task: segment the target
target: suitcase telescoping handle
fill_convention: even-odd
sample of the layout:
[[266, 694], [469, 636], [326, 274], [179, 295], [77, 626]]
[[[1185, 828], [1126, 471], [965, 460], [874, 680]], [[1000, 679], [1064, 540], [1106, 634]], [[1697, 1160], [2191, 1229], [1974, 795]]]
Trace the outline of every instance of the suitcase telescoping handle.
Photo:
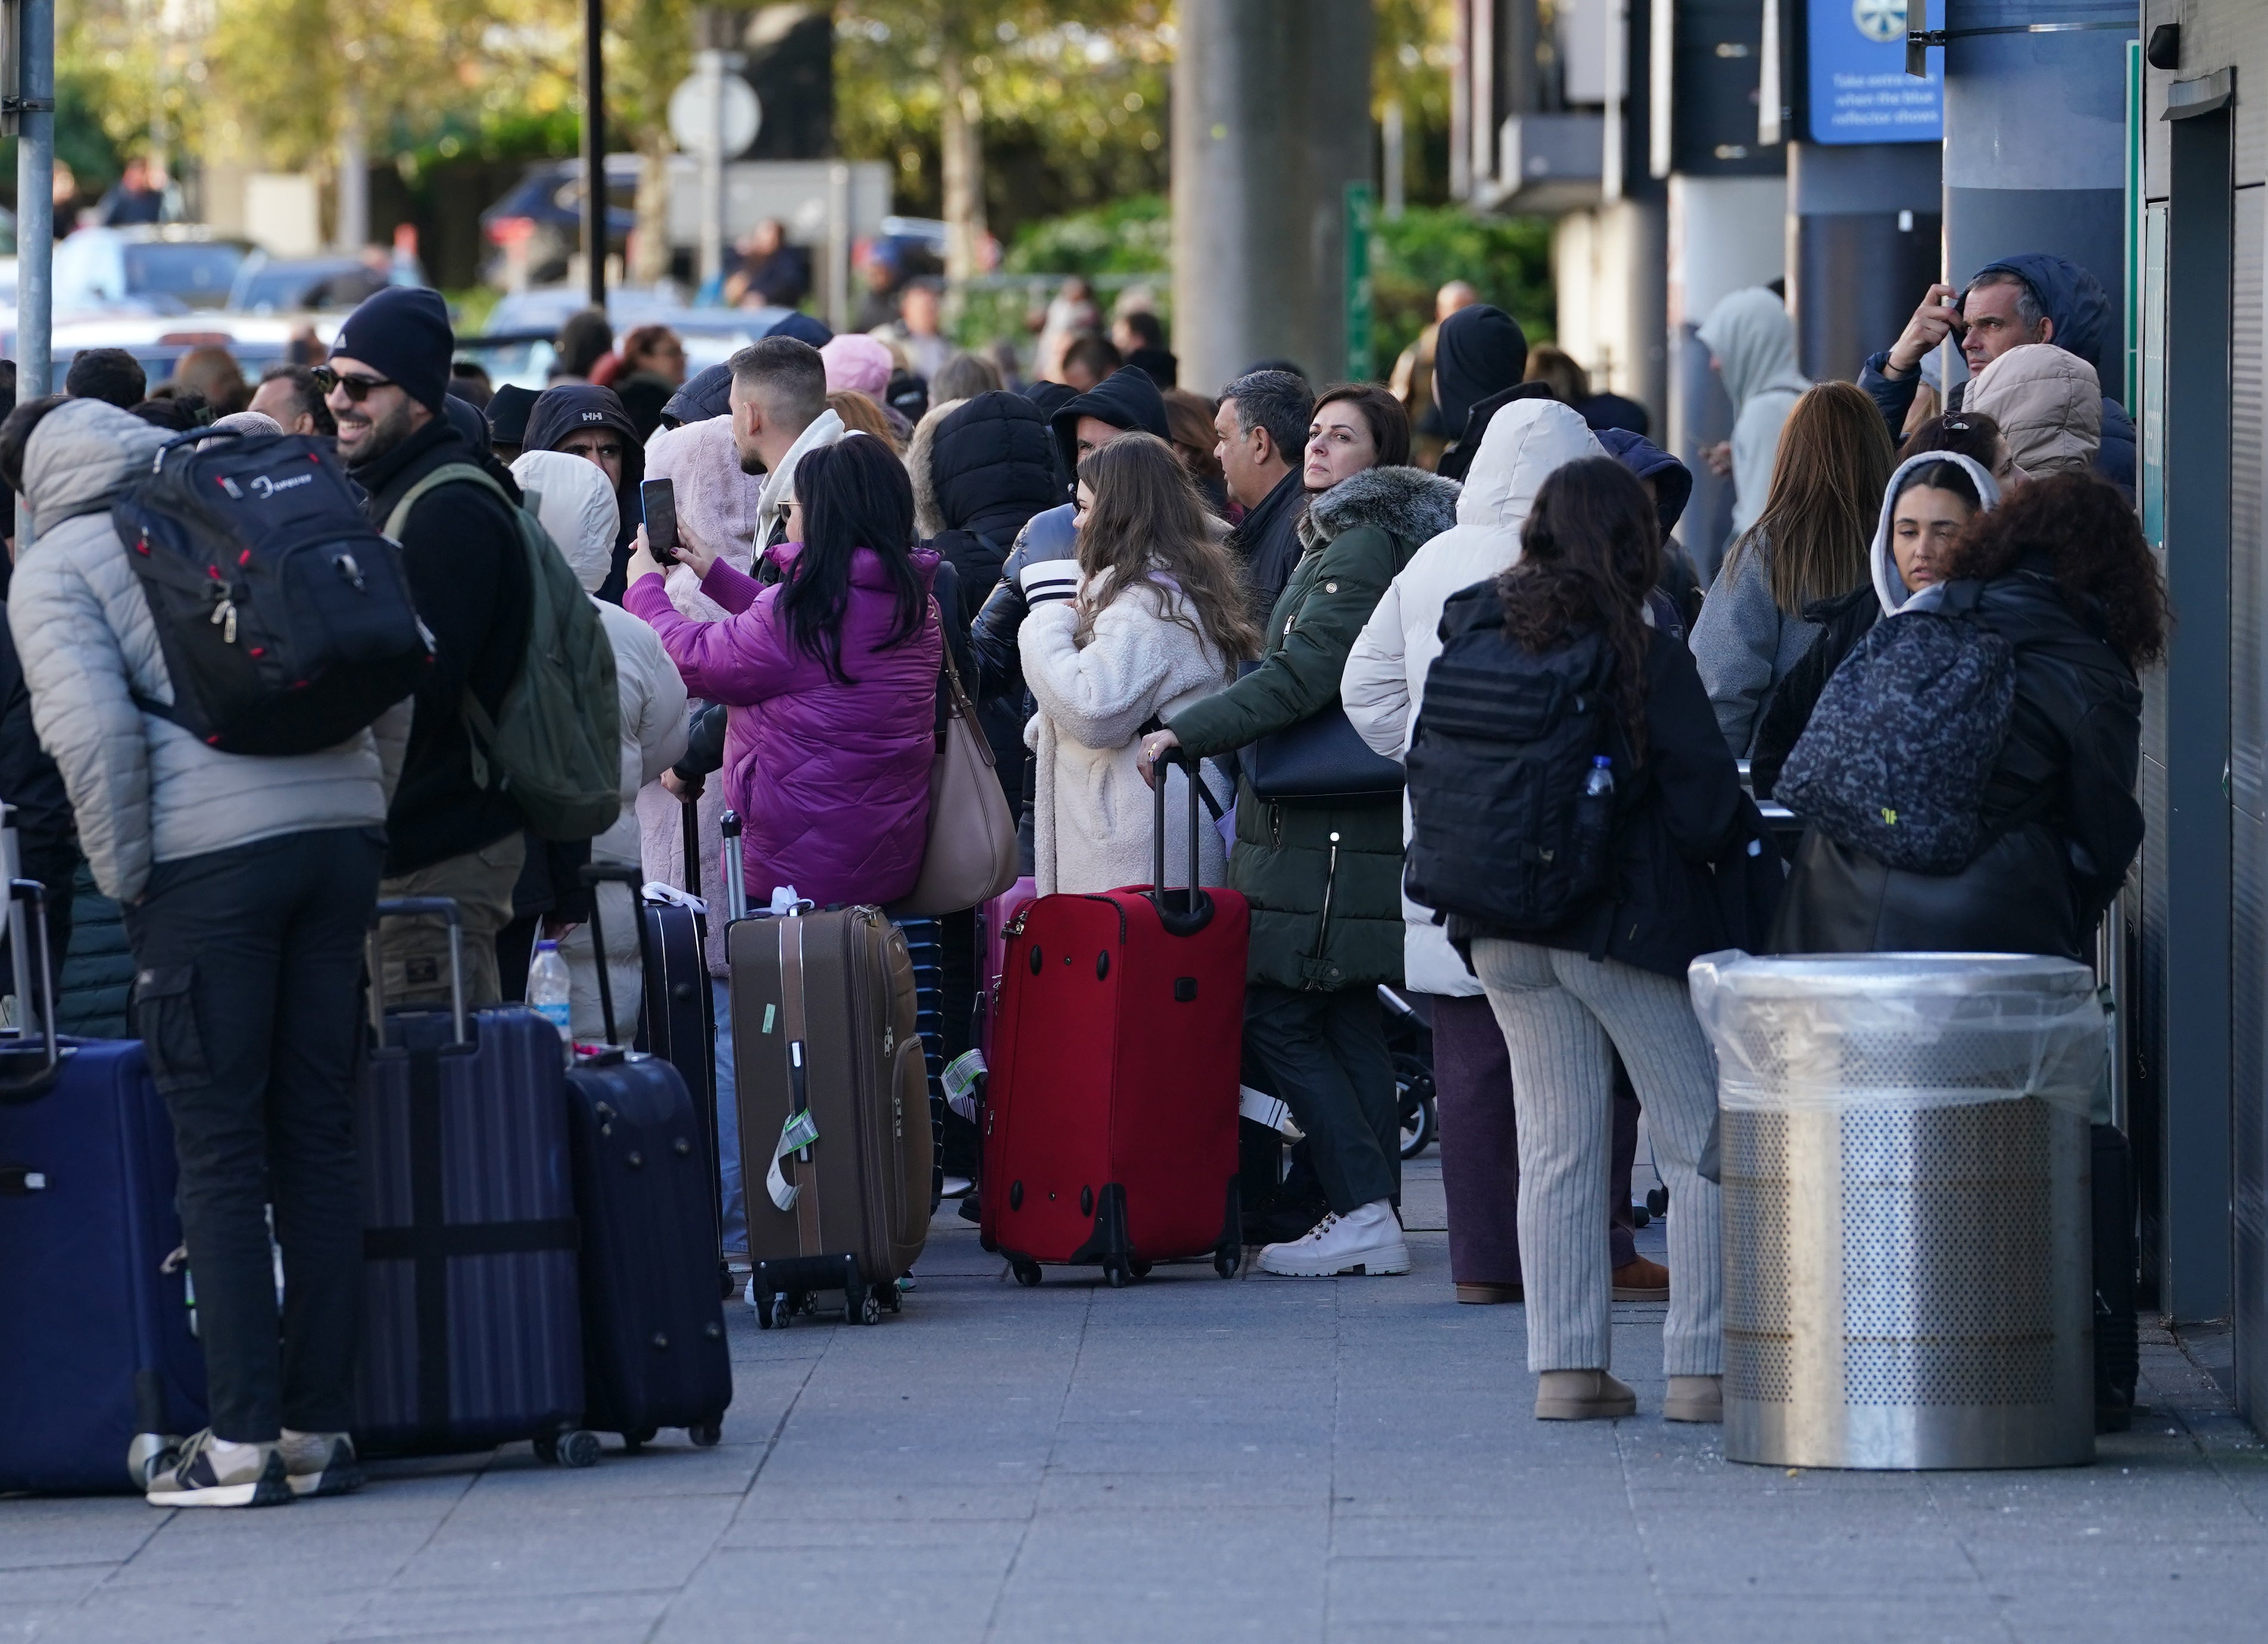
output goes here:
[[656, 972], [641, 893], [645, 878], [638, 866], [587, 863], [578, 870], [582, 885], [593, 891], [591, 928], [605, 1032], [609, 1045], [627, 1045], [617, 1031], [608, 961], [600, 922], [599, 886], [609, 883], [623, 884], [630, 889], [633, 914], [637, 923], [641, 977], [646, 979], [648, 992]]
[[446, 920], [449, 933], [452, 1014], [454, 1043], [468, 1043], [464, 981], [462, 914], [455, 899], [446, 897], [413, 897], [379, 900], [374, 909], [372, 924], [372, 939], [368, 947], [369, 993], [372, 1022], [378, 1043], [385, 1044], [384, 969], [374, 939], [379, 925], [388, 918], [439, 916]]
[[26, 1024], [19, 1021], [13, 1028], [12, 1038], [0, 1041], [0, 1105], [35, 1100], [53, 1087], [70, 1051], [60, 1044], [55, 1026], [53, 965], [46, 914], [46, 888], [40, 881], [17, 877], [9, 881], [9, 905], [27, 904], [29, 917], [11, 923], [11, 936], [16, 930], [26, 932], [26, 939], [11, 956], [19, 1010], [23, 1004], [27, 957], [21, 948], [32, 946], [31, 932], [36, 931], [40, 1043], [37, 1065], [19, 1073], [26, 1046]]
[[737, 922], [748, 917], [745, 874], [740, 858], [741, 820], [736, 812], [728, 809], [723, 815], [720, 824], [723, 846], [720, 866], [727, 923]]
[[[1200, 884], [1199, 795], [1203, 782], [1200, 763], [1189, 758], [1180, 748], [1167, 748], [1158, 759], [1153, 788], [1153, 877], [1150, 896], [1167, 934], [1187, 938], [1204, 929], [1213, 917], [1214, 903]], [[1165, 846], [1167, 766], [1181, 763], [1185, 771], [1188, 804], [1188, 881], [1186, 889], [1167, 889], [1166, 883]]]

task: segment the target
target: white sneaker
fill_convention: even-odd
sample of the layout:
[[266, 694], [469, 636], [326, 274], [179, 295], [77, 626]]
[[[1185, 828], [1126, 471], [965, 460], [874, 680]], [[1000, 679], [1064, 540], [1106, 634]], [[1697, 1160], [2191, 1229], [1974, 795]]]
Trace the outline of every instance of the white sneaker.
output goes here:
[[1403, 1230], [1389, 1201], [1382, 1199], [1362, 1205], [1345, 1215], [1328, 1214], [1313, 1229], [1298, 1240], [1268, 1245], [1262, 1251], [1257, 1262], [1262, 1272], [1282, 1276], [1327, 1277], [1346, 1274], [1381, 1275], [1409, 1273], [1411, 1264]]

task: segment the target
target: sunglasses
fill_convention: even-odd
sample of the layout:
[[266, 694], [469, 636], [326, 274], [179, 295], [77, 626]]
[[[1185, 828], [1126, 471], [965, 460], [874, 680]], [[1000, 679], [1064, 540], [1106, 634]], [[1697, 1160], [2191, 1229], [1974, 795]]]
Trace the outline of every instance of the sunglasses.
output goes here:
[[335, 389], [342, 389], [351, 403], [361, 404], [374, 389], [395, 385], [392, 380], [350, 373], [342, 374], [328, 366], [312, 367], [311, 374], [317, 387], [326, 397]]

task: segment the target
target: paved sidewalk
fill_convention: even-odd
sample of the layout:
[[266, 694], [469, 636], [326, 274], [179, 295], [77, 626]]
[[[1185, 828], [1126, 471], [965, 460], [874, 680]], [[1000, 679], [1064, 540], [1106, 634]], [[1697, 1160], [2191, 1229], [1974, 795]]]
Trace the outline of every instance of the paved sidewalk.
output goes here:
[[[644, 1640], [2110, 1640], [2259, 1637], [2268, 1606], [2268, 1453], [2235, 1419], [2211, 1370], [2226, 1346], [2151, 1336], [2144, 1353], [2147, 1419], [2088, 1469], [2025, 1474], [1863, 1475], [1727, 1466], [1715, 1431], [1660, 1422], [1660, 1307], [1618, 1307], [1617, 1368], [1638, 1385], [1644, 1414], [1613, 1425], [1535, 1423], [1519, 1309], [1455, 1307], [1440, 1233], [1418, 1230], [1410, 1279], [1219, 1283], [1206, 1266], [1169, 1266], [1123, 1293], [1054, 1272], [1038, 1291], [1018, 1288], [947, 1212], [902, 1315], [869, 1331], [812, 1320], [762, 1333], [746, 1307], [728, 1308], [739, 1383], [722, 1446], [699, 1452], [671, 1441], [577, 1474], [542, 1467], [520, 1446], [488, 1458], [387, 1467], [362, 1495], [259, 1513], [157, 1513], [136, 1500], [0, 1501], [0, 1639], [122, 1644], [438, 1639], [617, 1644]], [[1412, 1228], [1440, 1228], [1438, 1172], [1428, 1157], [1410, 1171]]]

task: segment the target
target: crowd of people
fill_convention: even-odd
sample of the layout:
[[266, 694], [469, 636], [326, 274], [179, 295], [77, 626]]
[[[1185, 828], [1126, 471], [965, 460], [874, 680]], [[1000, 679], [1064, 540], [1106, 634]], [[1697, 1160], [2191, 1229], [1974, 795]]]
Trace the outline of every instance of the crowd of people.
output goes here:
[[[1709, 1152], [1716, 1073], [1683, 980], [1701, 953], [2018, 948], [2080, 958], [2138, 846], [2139, 674], [2166, 644], [2163, 589], [2131, 508], [2131, 424], [2099, 391], [2100, 291], [2059, 258], [2020, 258], [1984, 271], [1955, 307], [1940, 286], [1858, 384], [1805, 381], [1777, 295], [1739, 292], [1701, 328], [1734, 403], [1734, 536], [1705, 585], [1676, 533], [1694, 476], [1645, 436], [1644, 414], [1460, 284], [1390, 387], [1325, 385], [1266, 361], [1207, 397], [1174, 384], [1158, 320], [1068, 335], [1042, 380], [1012, 389], [994, 361], [935, 346], [935, 317], [909, 304], [901, 343], [790, 324], [689, 380], [677, 339], [650, 330], [563, 338], [561, 379], [541, 393], [497, 391], [455, 365], [449, 314], [432, 291], [388, 289], [347, 318], [322, 365], [279, 367], [256, 386], [202, 361], [157, 398], [131, 357], [98, 350], [0, 423], [0, 476], [30, 506], [7, 606], [20, 676], [0, 726], [26, 839], [75, 844], [125, 910], [137, 969], [132, 1016], [175, 1123], [184, 1227], [212, 1384], [211, 1426], [151, 1486], [152, 1500], [191, 1503], [277, 1466], [302, 1490], [344, 1475], [360, 1242], [351, 1102], [365, 933], [378, 897], [447, 896], [461, 910], [469, 1005], [519, 998], [538, 935], [563, 941], [578, 1031], [597, 1036], [596, 966], [624, 1011], [639, 993], [630, 919], [595, 953], [576, 862], [623, 863], [682, 887], [718, 859], [729, 808], [749, 899], [892, 904], [921, 873], [946, 658], [970, 685], [1041, 895], [1102, 891], [1148, 877], [1153, 783], [1171, 784], [1167, 859], [1184, 860], [1184, 783], [1204, 789], [1194, 859], [1252, 906], [1241, 1080], [1286, 1103], [1304, 1140], [1246, 1213], [1265, 1272], [1403, 1275], [1398, 1095], [1377, 990], [1413, 994], [1431, 1018], [1455, 1300], [1524, 1305], [1539, 1419], [1626, 1416], [1636, 1397], [1611, 1371], [1611, 1301], [1666, 1298], [1667, 1418], [1719, 1419], [1723, 1250]], [[172, 432], [192, 391], [230, 428], [326, 439], [399, 554], [433, 658], [416, 693], [335, 748], [270, 758], [208, 748], [167, 715], [167, 664], [108, 507]], [[1882, 766], [1834, 756], [1900, 705], [1893, 644], [1926, 617], [1978, 636], [2014, 682], [1970, 806], [1974, 856], [1934, 872], [1811, 825], [1787, 863], [1744, 785], [1791, 804]], [[482, 757], [536, 620], [522, 504], [599, 610], [618, 694], [620, 819], [580, 844], [539, 837]], [[1397, 778], [1315, 800], [1263, 792], [1252, 748], [1334, 715]], [[392, 920], [378, 947], [389, 1003], [447, 1002], [447, 926]], [[1666, 1270], [1632, 1248], [1630, 1176], [1641, 1108], [1673, 1205]], [[746, 1247], [721, 943], [713, 950], [727, 1250]], [[970, 1043], [976, 928], [948, 918], [947, 1053]], [[1911, 770], [1953, 769], [1971, 721], [1912, 724]], [[677, 542], [659, 551], [641, 520], [641, 478], [673, 481]], [[744, 269], [746, 289], [784, 301], [801, 274], [770, 247]], [[1973, 380], [1948, 388], [1923, 368], [1928, 350], [1958, 330]], [[946, 1172], [976, 1176], [973, 1132], [944, 1135]], [[1959, 798], [1879, 791], [1861, 801], [1923, 810]], [[269, 1206], [287, 1297], [278, 1343]], [[645, 420], [629, 390], [648, 378], [666, 389]]]

